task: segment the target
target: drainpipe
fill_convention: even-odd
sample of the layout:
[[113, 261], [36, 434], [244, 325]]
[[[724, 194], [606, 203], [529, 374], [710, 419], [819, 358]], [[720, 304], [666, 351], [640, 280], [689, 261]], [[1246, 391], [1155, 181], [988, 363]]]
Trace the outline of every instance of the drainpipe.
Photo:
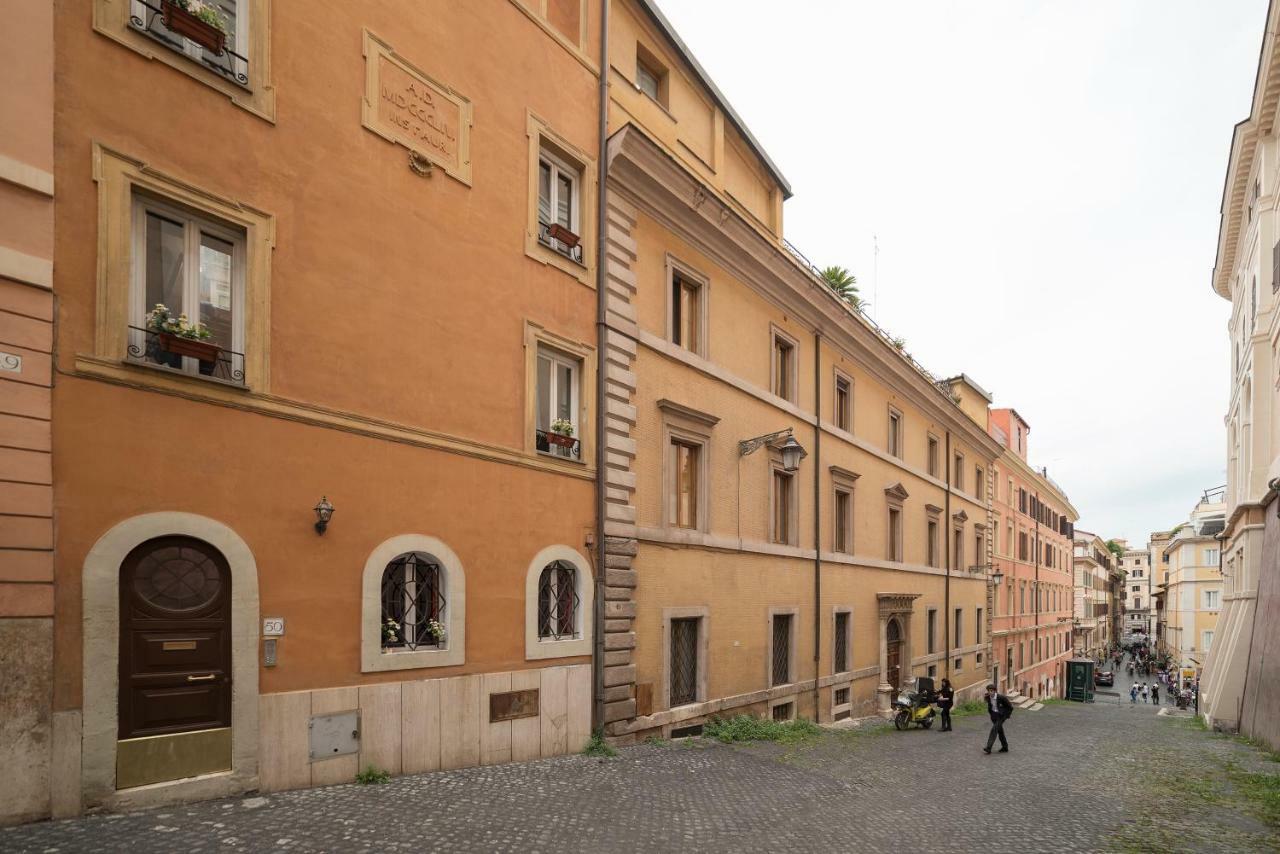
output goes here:
[[1040, 518], [1042, 507], [1037, 490], [1034, 494], [1036, 506], [1035, 521], [1035, 548], [1033, 557], [1035, 569], [1035, 588], [1033, 600], [1034, 610], [1034, 620], [1033, 631], [1035, 655], [1039, 656], [1039, 639], [1040, 597], [1039, 576], [1041, 560], [1040, 529]]
[[814, 564], [814, 646], [813, 659], [815, 672], [814, 693], [815, 711], [815, 720], [820, 720], [820, 695], [819, 682], [820, 676], [821, 596], [820, 515], [821, 473], [821, 374], [820, 351], [821, 333], [815, 330], [814, 337], [814, 401], [815, 411], [814, 434], [814, 504], [813, 531], [815, 551]]
[[953, 461], [951, 451], [950, 430], [945, 433], [945, 451], [944, 464], [946, 471], [946, 491], [944, 499], [944, 523], [943, 527], [945, 564], [944, 603], [943, 621], [944, 625], [944, 674], [948, 679], [950, 674], [950, 629], [951, 625], [950, 588], [953, 535], [951, 513], [951, 497]]
[[605, 458], [606, 384], [605, 379], [606, 309], [605, 238], [607, 214], [606, 197], [608, 118], [608, 39], [610, 0], [603, 0], [601, 5], [599, 79], [598, 84], [598, 127], [596, 233], [596, 271], [597, 275], [596, 350], [595, 487], [595, 546], [597, 555], [593, 603], [594, 619], [592, 667], [593, 681], [593, 730], [601, 730], [604, 725], [604, 599], [607, 568], [605, 525], [606, 471]]

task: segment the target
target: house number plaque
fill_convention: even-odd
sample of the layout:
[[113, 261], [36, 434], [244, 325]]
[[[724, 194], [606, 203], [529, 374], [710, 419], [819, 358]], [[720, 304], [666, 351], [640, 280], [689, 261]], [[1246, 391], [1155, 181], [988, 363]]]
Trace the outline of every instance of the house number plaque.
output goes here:
[[472, 106], [470, 100], [420, 70], [395, 51], [390, 45], [366, 30], [364, 34], [364, 53], [366, 65], [366, 79], [361, 122], [369, 130], [408, 149], [413, 156], [412, 162], [421, 175], [424, 161], [469, 186], [471, 182], [470, 134], [472, 120]]
[[490, 718], [491, 723], [530, 717], [537, 717], [539, 713], [539, 689], [530, 689], [518, 691], [490, 694], [489, 698]]

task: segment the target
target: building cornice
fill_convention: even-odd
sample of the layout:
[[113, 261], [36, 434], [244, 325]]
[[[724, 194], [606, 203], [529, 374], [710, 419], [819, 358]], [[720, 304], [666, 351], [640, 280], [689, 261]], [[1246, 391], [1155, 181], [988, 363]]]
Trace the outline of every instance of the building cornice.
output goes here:
[[1234, 268], [1240, 233], [1247, 204], [1248, 183], [1261, 139], [1273, 131], [1280, 94], [1280, 53], [1274, 48], [1280, 10], [1276, 3], [1270, 2], [1268, 8], [1265, 29], [1260, 51], [1250, 115], [1234, 126], [1220, 209], [1220, 224], [1214, 268], [1211, 283], [1214, 291], [1227, 300], [1231, 299], [1230, 278]]
[[1047, 480], [1018, 454], [1006, 448], [1001, 458], [1002, 461], [1007, 460], [1017, 467], [1024, 476], [1031, 479], [1042, 488], [1042, 491], [1047, 492], [1058, 499], [1066, 508], [1066, 513], [1072, 523], [1079, 519], [1079, 514], [1066, 496], [1054, 485]]
[[768, 240], [725, 201], [634, 124], [627, 124], [611, 135], [608, 145], [609, 188], [640, 207], [644, 212], [795, 319], [858, 362], [860, 366], [895, 393], [910, 393], [910, 399], [929, 419], [964, 439], [990, 463], [997, 459], [1004, 448], [956, 405], [949, 395], [928, 378], [796, 259], [779, 244]]

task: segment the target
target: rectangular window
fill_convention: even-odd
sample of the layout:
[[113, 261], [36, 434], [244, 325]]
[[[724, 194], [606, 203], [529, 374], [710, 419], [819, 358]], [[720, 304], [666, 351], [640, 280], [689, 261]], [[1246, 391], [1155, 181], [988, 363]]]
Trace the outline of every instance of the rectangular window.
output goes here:
[[985, 562], [985, 540], [983, 530], [975, 530], [975, 565], [982, 566]]
[[982, 643], [984, 630], [984, 608], [977, 608], [975, 615], [975, 643]]
[[539, 152], [538, 240], [544, 245], [580, 263], [583, 261], [583, 248], [580, 243], [581, 172], [567, 161], [544, 146]]
[[931, 434], [928, 438], [927, 453], [927, 469], [929, 476], [938, 477], [939, 473], [939, 440]]
[[890, 507], [888, 511], [888, 528], [886, 558], [891, 561], [902, 561], [901, 512], [900, 508]]
[[960, 453], [956, 453], [954, 458], [953, 479], [953, 487], [957, 490], [964, 491], [964, 456]]
[[927, 612], [927, 653], [933, 653], [937, 651], [937, 610], [931, 607]]
[[1204, 590], [1204, 609], [1218, 609], [1220, 606], [1220, 590]]
[[140, 195], [133, 198], [134, 273], [131, 286], [129, 345], [129, 357], [189, 374], [240, 384], [244, 382], [244, 318], [245, 236], [244, 231]]
[[570, 459], [581, 460], [581, 447], [579, 427], [580, 360], [539, 344], [537, 360], [537, 418], [535, 426], [535, 447], [539, 452]]
[[851, 418], [852, 399], [851, 384], [847, 377], [837, 376], [835, 381], [834, 404], [834, 418], [836, 426], [841, 430], [850, 431], [852, 423]]
[[1205, 565], [1211, 567], [1218, 567], [1220, 555], [1220, 550], [1215, 548], [1205, 549]]
[[962, 658], [958, 657], [954, 659], [952, 670], [957, 672], [962, 670]]
[[671, 286], [671, 328], [672, 342], [683, 349], [699, 354], [703, 354], [701, 337], [702, 325], [702, 288], [700, 284], [682, 275], [677, 271], [673, 271]]
[[974, 494], [978, 501], [983, 501], [985, 497], [985, 481], [983, 467], [975, 467]]
[[793, 475], [780, 469], [774, 469], [772, 476], [772, 524], [771, 541], [778, 544], [794, 544], [793, 522], [795, 518], [793, 503], [795, 499], [794, 491]]
[[926, 543], [927, 551], [927, 565], [931, 567], [938, 567], [938, 534], [939, 526], [937, 521], [933, 520], [929, 520], [927, 527], [927, 539]]
[[834, 634], [833, 673], [841, 673], [849, 671], [849, 612], [839, 612], [835, 613]]
[[952, 568], [958, 570], [964, 567], [963, 528], [958, 528], [954, 531], [953, 544]]
[[635, 82], [638, 90], [665, 108], [668, 106], [668, 72], [659, 59], [641, 44], [637, 43], [636, 48], [636, 69]]
[[954, 613], [953, 628], [954, 634], [952, 646], [959, 647], [963, 646], [962, 628], [963, 612], [963, 608], [955, 608]]
[[773, 337], [772, 352], [772, 373], [773, 393], [786, 400], [794, 402], [796, 390], [795, 385], [795, 374], [796, 366], [795, 345], [790, 340], [775, 332]]
[[794, 704], [790, 702], [775, 705], [771, 711], [771, 718], [775, 721], [787, 721], [792, 719], [793, 715]]
[[788, 684], [791, 680], [790, 668], [791, 658], [791, 641], [793, 616], [789, 614], [775, 614], [772, 619], [772, 658], [771, 667], [772, 685]]
[[699, 445], [673, 439], [671, 450], [675, 468], [673, 483], [675, 493], [670, 504], [671, 514], [670, 524], [676, 527], [694, 529], [698, 528], [699, 460], [701, 449]]
[[670, 656], [670, 704], [673, 707], [698, 701], [698, 661], [700, 618], [671, 619]]
[[902, 436], [902, 418], [901, 414], [894, 410], [890, 410], [888, 417], [887, 451], [890, 455], [901, 458]]
[[659, 99], [659, 85], [661, 75], [652, 69], [638, 58], [636, 70], [636, 80], [637, 86], [641, 92], [656, 101]]
[[1210, 630], [1202, 631], [1202, 651], [1210, 651], [1214, 636], [1214, 631]]
[[833, 533], [833, 550], [842, 553], [852, 553], [852, 494], [846, 490], [836, 489], [834, 499], [834, 509], [835, 515]]
[[927, 669], [927, 673], [928, 677], [932, 679], [936, 679], [937, 675], [937, 665], [928, 665]]

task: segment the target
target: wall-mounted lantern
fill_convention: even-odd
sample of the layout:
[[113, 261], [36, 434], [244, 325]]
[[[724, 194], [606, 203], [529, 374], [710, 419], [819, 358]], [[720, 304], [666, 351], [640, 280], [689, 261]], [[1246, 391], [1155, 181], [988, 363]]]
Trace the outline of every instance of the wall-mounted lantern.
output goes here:
[[317, 518], [314, 526], [317, 533], [323, 535], [326, 530], [335, 508], [327, 499], [327, 497], [322, 496], [321, 501], [313, 508]]

